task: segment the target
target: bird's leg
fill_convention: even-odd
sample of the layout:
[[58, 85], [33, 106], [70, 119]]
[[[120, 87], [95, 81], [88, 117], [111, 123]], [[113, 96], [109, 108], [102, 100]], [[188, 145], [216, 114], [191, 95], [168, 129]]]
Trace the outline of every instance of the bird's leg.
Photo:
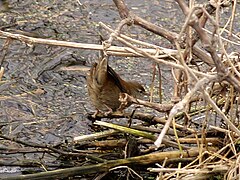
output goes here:
[[92, 116], [95, 120], [96, 118], [96, 117], [100, 112], [97, 108], [95, 112]]
[[96, 119], [97, 115], [101, 115], [101, 114], [105, 116], [109, 116], [108, 115], [113, 113], [113, 110], [111, 108], [104, 104], [105, 106], [108, 110], [107, 112], [102, 111], [98, 109], [97, 108], [95, 112], [92, 116], [92, 118]]
[[104, 103], [105, 107], [109, 110], [106, 112], [104, 112], [104, 115], [107, 116], [113, 113], [113, 110], [105, 104]]

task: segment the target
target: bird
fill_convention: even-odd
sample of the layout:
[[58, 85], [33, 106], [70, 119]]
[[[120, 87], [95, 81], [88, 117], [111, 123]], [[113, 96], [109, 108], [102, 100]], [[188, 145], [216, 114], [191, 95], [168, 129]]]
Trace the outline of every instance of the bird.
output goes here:
[[[120, 108], [121, 103], [119, 100], [119, 94], [122, 93], [126, 93], [136, 98], [140, 98], [144, 96], [146, 93], [144, 88], [141, 84], [136, 81], [126, 81], [121, 78], [108, 64], [108, 61], [106, 57], [102, 57], [104, 58], [99, 59], [98, 63], [95, 62], [92, 66], [88, 75], [87, 76], [87, 84], [88, 94], [90, 98], [90, 100], [95, 107], [97, 111], [94, 113], [93, 117], [97, 117], [95, 116], [102, 112], [105, 114], [109, 114], [113, 112], [119, 111], [123, 111]], [[132, 104], [128, 104], [125, 108], [131, 105]]]

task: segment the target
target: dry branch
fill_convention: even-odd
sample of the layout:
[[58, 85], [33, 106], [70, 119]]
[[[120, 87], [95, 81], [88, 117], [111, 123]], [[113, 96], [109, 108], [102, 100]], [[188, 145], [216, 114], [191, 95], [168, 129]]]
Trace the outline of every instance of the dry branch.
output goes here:
[[[7, 179], [9, 180], [22, 179], [27, 179], [38, 180], [51, 178], [52, 179], [60, 178], [71, 177], [78, 175], [90, 174], [103, 172], [107, 172], [112, 168], [125, 165], [128, 166], [140, 165], [144, 165], [151, 164], [163, 161], [167, 156], [168, 159], [172, 159], [178, 158], [181, 156], [183, 158], [193, 157], [197, 157], [199, 153], [198, 149], [196, 148], [192, 148], [192, 149], [185, 151], [181, 152], [177, 151], [172, 151], [171, 153], [167, 152], [163, 152], [151, 154], [135, 157], [124, 159], [115, 160], [107, 161], [103, 163], [100, 163], [96, 165], [83, 166], [57, 170], [26, 175], [22, 175], [13, 177], [8, 177]], [[210, 151], [216, 151], [213, 147]], [[207, 149], [204, 150], [207, 151]], [[5, 179], [4, 177], [3, 180]]]
[[[58, 46], [72, 48], [76, 48], [90, 50], [96, 50], [100, 51], [101, 50], [105, 50], [105, 47], [102, 45], [92, 44], [80, 43], [63, 41], [46, 39], [40, 38], [30, 37], [25, 35], [12, 33], [3, 31], [0, 30], [0, 36], [1, 36], [18, 40], [25, 43], [29, 45], [40, 44], [42, 44], [54, 46]], [[109, 55], [135, 56], [139, 56], [139, 55], [131, 53], [131, 49], [126, 47], [110, 46], [112, 47], [107, 48], [106, 51], [108, 54]], [[141, 50], [148, 52], [148, 53], [153, 55], [157, 54], [157, 50], [155, 49], [148, 49], [144, 48]], [[164, 50], [169, 54], [173, 55], [176, 54], [176, 50], [169, 49], [158, 47]], [[165, 55], [165, 53], [158, 53], [161, 55]]]

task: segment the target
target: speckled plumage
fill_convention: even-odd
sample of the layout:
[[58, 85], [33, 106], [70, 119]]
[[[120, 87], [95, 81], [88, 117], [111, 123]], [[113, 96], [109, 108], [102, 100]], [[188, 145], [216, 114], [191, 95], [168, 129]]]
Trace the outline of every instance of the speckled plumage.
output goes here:
[[104, 111], [117, 111], [121, 103], [120, 104], [119, 97], [119, 93], [126, 93], [133, 96], [138, 98], [142, 96], [145, 91], [142, 85], [135, 81], [124, 81], [108, 64], [108, 62], [106, 58], [102, 58], [98, 63], [94, 63], [87, 78], [87, 82], [88, 92], [90, 99], [92, 103], [96, 108], [97, 110]]

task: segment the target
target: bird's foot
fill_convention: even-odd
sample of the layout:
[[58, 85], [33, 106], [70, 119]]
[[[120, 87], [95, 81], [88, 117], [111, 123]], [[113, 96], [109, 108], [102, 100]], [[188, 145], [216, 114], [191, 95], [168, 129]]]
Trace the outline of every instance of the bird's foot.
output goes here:
[[111, 115], [113, 112], [113, 110], [107, 106], [106, 106], [108, 109], [108, 111], [104, 112], [104, 115], [107, 116]]
[[99, 115], [101, 112], [97, 109], [93, 115], [92, 114], [92, 118], [96, 119], [97, 115]]

